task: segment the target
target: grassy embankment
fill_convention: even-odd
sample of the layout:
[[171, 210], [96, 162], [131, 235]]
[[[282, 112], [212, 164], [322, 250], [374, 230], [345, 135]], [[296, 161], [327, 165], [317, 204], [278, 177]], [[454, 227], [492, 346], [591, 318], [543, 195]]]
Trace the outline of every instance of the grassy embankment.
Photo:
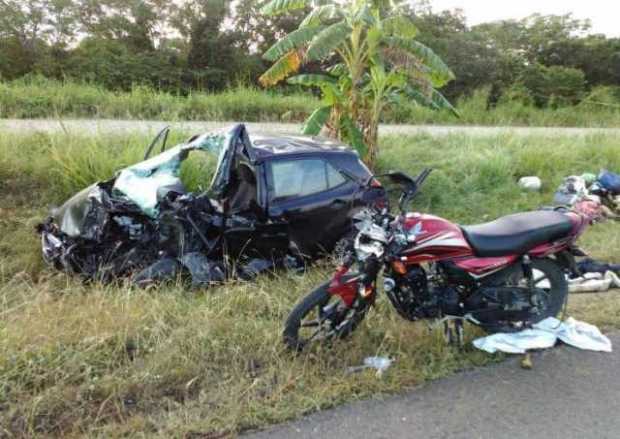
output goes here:
[[[439, 331], [429, 331], [423, 323], [413, 324], [401, 320], [383, 299], [351, 339], [328, 350], [320, 350], [296, 357], [284, 352], [280, 343], [281, 323], [297, 299], [329, 274], [331, 267], [316, 265], [300, 277], [278, 272], [252, 283], [232, 283], [206, 291], [189, 291], [180, 285], [145, 291], [119, 286], [87, 285], [43, 268], [33, 226], [45, 215], [49, 204], [57, 203], [92, 181], [110, 176], [115, 169], [139, 158], [148, 139], [141, 136], [95, 138], [63, 135], [4, 135], [0, 140], [0, 404], [0, 435], [33, 436], [84, 434], [111, 437], [141, 432], [149, 436], [196, 437], [217, 432], [234, 432], [279, 421], [350, 400], [399, 389], [502, 358], [478, 352], [469, 347], [462, 351], [444, 345]], [[379, 168], [399, 168], [412, 173], [427, 165], [435, 168], [414, 208], [431, 212], [462, 222], [484, 221], [497, 215], [534, 208], [549, 201], [562, 176], [605, 168], [620, 170], [620, 137], [597, 136], [569, 138], [505, 137], [474, 138], [464, 136], [432, 137], [385, 137]], [[620, 298], [617, 293], [571, 297], [570, 313], [608, 329], [620, 327]], [[620, 262], [620, 223], [594, 226], [583, 239], [583, 244], [596, 257]], [[395, 357], [395, 364], [380, 380], [370, 371], [347, 376], [346, 366], [357, 365], [369, 354]], [[519, 176], [537, 174], [545, 184], [541, 194], [523, 193], [515, 186]], [[194, 160], [184, 174], [194, 188], [206, 181], [200, 160]]]
[[[308, 94], [293, 93], [285, 96], [275, 92], [245, 87], [239, 87], [215, 94], [196, 92], [184, 97], [156, 91], [145, 87], [137, 87], [127, 93], [114, 93], [101, 87], [70, 82], [64, 83], [41, 79], [0, 83], [0, 118], [104, 118], [135, 119], [241, 121], [268, 121], [297, 122], [302, 121], [316, 108], [317, 99]], [[550, 126], [620, 127], [620, 98], [608, 89], [599, 88], [578, 106], [555, 109], [539, 109], [514, 102], [502, 102], [492, 111], [486, 111], [486, 90], [480, 90], [470, 97], [459, 100], [456, 105], [462, 117], [458, 118], [446, 112], [437, 112], [411, 104], [405, 104], [386, 113], [383, 122], [390, 123]]]

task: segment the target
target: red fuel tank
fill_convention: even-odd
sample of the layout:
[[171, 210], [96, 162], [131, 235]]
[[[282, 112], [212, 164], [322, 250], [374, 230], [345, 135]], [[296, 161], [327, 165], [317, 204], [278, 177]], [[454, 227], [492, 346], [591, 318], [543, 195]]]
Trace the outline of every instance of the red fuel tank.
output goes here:
[[459, 226], [439, 217], [433, 215], [417, 213], [407, 213], [404, 219], [404, 229], [411, 244], [403, 253], [403, 262], [415, 264], [434, 261], [440, 259], [444, 260], [454, 258], [473, 256], [473, 252], [465, 238]]

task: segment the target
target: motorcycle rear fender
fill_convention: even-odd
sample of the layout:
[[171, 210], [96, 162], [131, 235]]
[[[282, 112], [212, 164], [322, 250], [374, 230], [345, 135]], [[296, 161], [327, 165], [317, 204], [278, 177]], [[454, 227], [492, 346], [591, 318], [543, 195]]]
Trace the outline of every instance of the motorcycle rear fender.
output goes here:
[[529, 256], [535, 258], [541, 258], [545, 257], [565, 251], [570, 248], [572, 241], [572, 236], [565, 238], [558, 241], [547, 243], [542, 244], [530, 250], [528, 253]]

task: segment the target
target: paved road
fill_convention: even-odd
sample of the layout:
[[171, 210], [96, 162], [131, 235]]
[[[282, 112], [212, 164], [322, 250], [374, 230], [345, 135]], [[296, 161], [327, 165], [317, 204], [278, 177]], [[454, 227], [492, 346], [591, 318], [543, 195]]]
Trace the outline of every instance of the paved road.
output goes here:
[[[227, 126], [234, 122], [184, 121], [180, 122], [91, 119], [64, 120], [60, 122], [55, 119], [0, 119], [0, 132], [28, 133], [33, 131], [58, 132], [65, 130], [72, 132], [105, 133], [112, 132], [130, 132], [134, 131], [154, 133], [169, 124], [176, 128], [192, 132], [201, 132]], [[437, 136], [463, 133], [476, 136], [487, 136], [508, 133], [523, 135], [556, 136], [560, 135], [571, 136], [580, 136], [599, 133], [606, 134], [620, 135], [620, 128], [573, 128], [539, 127], [500, 127], [466, 126], [402, 125], [381, 125], [380, 134], [428, 134]], [[265, 132], [295, 134], [300, 132], [301, 124], [267, 123], [245, 123], [251, 132]]]
[[[534, 370], [521, 370], [517, 357], [501, 364], [462, 373], [427, 384], [402, 395], [354, 403], [311, 415], [298, 421], [247, 435], [245, 439], [316, 438], [341, 438], [474, 439], [526, 439], [589, 439], [620, 438], [620, 349], [610, 354], [580, 351], [569, 347], [560, 347], [533, 356]], [[614, 345], [620, 348], [620, 333], [609, 336]]]

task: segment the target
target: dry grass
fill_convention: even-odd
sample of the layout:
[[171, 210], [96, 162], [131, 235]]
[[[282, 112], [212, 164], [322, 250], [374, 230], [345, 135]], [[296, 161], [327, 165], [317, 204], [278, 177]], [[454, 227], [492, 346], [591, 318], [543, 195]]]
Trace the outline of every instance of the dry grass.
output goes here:
[[[138, 156], [146, 140], [139, 137], [77, 138], [60, 135], [0, 139], [0, 236], [0, 436], [96, 436], [200, 437], [257, 427], [380, 392], [392, 392], [466, 368], [502, 359], [467, 348], [461, 351], [445, 345], [439, 330], [431, 331], [422, 323], [411, 324], [400, 319], [383, 299], [350, 341], [295, 357], [283, 351], [280, 341], [281, 323], [298, 298], [329, 275], [331, 267], [319, 264], [300, 276], [278, 271], [253, 283], [233, 282], [211, 290], [191, 291], [178, 284], [145, 291], [124, 286], [86, 285], [42, 267], [33, 224], [45, 214], [48, 204], [60, 201], [85, 182], [110, 175], [110, 170]], [[425, 164], [437, 167], [416, 207], [465, 222], [532, 207], [548, 201], [561, 176], [602, 166], [620, 169], [619, 138], [549, 139], [504, 137], [474, 140], [460, 135], [441, 139], [423, 137], [383, 139], [382, 169], [397, 167], [413, 173]], [[620, 294], [616, 293], [572, 296], [569, 313], [608, 329], [620, 327]], [[620, 225], [609, 223], [592, 228], [581, 243], [596, 257], [619, 262]], [[381, 380], [368, 371], [348, 376], [346, 367], [360, 363], [368, 355], [388, 355], [397, 361]], [[525, 195], [515, 188], [515, 180], [524, 173], [541, 174], [546, 184], [542, 193]], [[71, 157], [70, 165], [59, 172], [53, 154], [61, 161]], [[194, 186], [200, 185], [200, 172], [189, 171]], [[473, 328], [467, 332], [470, 339], [478, 334]]]

